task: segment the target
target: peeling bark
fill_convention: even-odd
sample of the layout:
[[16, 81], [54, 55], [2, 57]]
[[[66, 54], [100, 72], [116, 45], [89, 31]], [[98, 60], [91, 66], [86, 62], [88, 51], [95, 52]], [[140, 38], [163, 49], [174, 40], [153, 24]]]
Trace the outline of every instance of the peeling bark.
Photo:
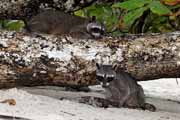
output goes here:
[[40, 34], [36, 36], [30, 36], [25, 33], [17, 32], [4, 31], [0, 31], [0, 72], [0, 88], [19, 86], [53, 85], [60, 86], [85, 86], [97, 84], [95, 77], [95, 69], [96, 71], [95, 63], [97, 62], [100, 64], [109, 64], [116, 65], [121, 68], [128, 72], [135, 78], [140, 81], [150, 80], [160, 78], [179, 77], [180, 75], [179, 71], [180, 45], [180, 32], [164, 34], [146, 35], [131, 35], [124, 37], [113, 38], [109, 37], [105, 37], [99, 40], [87, 39], [75, 39], [69, 36], [60, 36], [44, 35]]

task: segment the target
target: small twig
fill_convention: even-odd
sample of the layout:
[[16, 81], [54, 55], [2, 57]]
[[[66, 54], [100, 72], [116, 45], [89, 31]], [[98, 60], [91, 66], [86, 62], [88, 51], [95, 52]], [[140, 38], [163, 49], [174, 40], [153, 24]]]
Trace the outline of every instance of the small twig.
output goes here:
[[180, 104], [180, 101], [169, 99], [167, 99], [167, 101], [176, 102], [174, 103]]
[[63, 111], [59, 111], [61, 112], [72, 116], [77, 116], [75, 114]]
[[8, 120], [12, 119], [13, 120], [33, 120], [31, 119], [26, 118], [22, 117], [19, 117], [7, 115], [0, 115], [0, 118], [4, 119], [3, 120], [7, 119]]
[[178, 79], [176, 77], [176, 82], [178, 86], [179, 84]]

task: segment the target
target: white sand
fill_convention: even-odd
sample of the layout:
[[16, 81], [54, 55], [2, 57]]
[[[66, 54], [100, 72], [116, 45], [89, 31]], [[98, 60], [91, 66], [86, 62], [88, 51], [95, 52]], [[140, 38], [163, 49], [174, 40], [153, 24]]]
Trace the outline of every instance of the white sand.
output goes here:
[[[180, 86], [176, 84], [176, 79], [163, 79], [158, 81], [154, 81], [142, 82], [140, 83], [143, 87], [147, 96], [152, 98], [148, 98], [148, 102], [149, 101], [157, 106], [157, 112], [152, 112], [132, 109], [122, 108], [110, 108], [106, 109], [93, 107], [88, 105], [78, 103], [66, 100], [61, 101], [55, 98], [47, 97], [47, 96], [37, 95], [31, 94], [21, 89], [16, 88], [5, 90], [0, 90], [0, 101], [7, 99], [11, 99], [11, 98], [15, 99], [17, 103], [15, 106], [11, 106], [5, 103], [0, 103], [0, 114], [18, 116], [32, 119], [33, 120], [121, 120], [176, 120], [180, 120], [180, 104], [176, 102], [168, 101], [166, 100], [169, 99], [180, 102]], [[48, 89], [46, 94], [48, 95]], [[58, 90], [54, 90], [54, 92], [56, 91]]]

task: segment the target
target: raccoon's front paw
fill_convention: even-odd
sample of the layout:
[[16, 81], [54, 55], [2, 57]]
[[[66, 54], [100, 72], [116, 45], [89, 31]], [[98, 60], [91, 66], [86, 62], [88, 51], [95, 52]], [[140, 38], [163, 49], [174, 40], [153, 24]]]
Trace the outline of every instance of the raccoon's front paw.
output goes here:
[[145, 103], [142, 107], [143, 110], [148, 110], [154, 112], [156, 111], [156, 107], [152, 104], [148, 103]]

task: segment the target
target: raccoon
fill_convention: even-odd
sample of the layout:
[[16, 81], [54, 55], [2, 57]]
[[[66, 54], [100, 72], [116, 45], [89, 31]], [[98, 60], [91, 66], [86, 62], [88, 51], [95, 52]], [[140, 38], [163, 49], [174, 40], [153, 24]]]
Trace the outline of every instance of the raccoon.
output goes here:
[[145, 97], [144, 92], [141, 86], [138, 84], [137, 83], [136, 79], [135, 79], [128, 73], [122, 70], [114, 70], [112, 65], [104, 65], [96, 64], [97, 69], [96, 70], [96, 79], [101, 83], [103, 88], [105, 88], [105, 92], [106, 98], [107, 99], [114, 102], [118, 103], [118, 107], [138, 108], [147, 109], [151, 111], [155, 111], [156, 110], [155, 106], [152, 105], [148, 103], [145, 103]]

